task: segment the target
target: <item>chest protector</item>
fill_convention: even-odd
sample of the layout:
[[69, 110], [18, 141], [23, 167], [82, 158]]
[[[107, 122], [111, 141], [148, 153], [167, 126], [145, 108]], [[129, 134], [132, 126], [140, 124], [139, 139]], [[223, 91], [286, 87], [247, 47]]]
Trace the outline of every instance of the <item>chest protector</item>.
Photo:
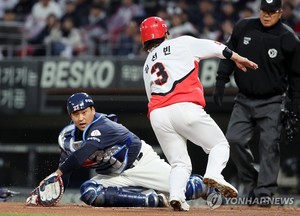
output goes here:
[[[101, 150], [95, 152], [80, 166], [95, 169], [97, 173], [101, 174], [118, 173], [122, 173], [125, 169], [127, 165], [128, 159], [128, 148], [131, 143], [131, 139], [129, 137], [125, 144], [121, 145], [117, 145]], [[58, 138], [58, 142], [60, 146], [66, 153], [69, 157], [73, 152], [83, 147], [85, 142], [81, 141], [75, 141], [75, 126], [76, 125], [72, 124], [65, 127], [60, 133]]]
[[75, 134], [74, 136], [75, 130], [75, 126], [74, 124], [70, 124], [63, 129], [59, 135], [58, 140], [58, 142], [60, 146], [67, 154], [69, 156], [74, 152], [79, 149], [83, 146], [83, 140], [77, 141], [74, 140]]

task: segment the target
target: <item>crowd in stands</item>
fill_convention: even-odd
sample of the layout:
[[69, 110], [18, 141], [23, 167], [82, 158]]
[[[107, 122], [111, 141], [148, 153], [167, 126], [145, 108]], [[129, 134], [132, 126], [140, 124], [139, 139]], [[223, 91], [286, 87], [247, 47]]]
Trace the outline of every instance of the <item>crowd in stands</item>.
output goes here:
[[[75, 56], [102, 56], [107, 55], [135, 57], [134, 56], [144, 55], [140, 43], [139, 24], [144, 18], [150, 16], [159, 16], [166, 20], [169, 27], [170, 37], [176, 37], [187, 34], [202, 38], [213, 39], [224, 43], [230, 35], [234, 24], [241, 18], [254, 16], [258, 16], [260, 0], [200, 0], [196, 1], [182, 0], [60, 0], [0, 0], [0, 57], [4, 58], [10, 54], [17, 56], [58, 56], [66, 58], [71, 58]], [[283, 0], [283, 14], [281, 19], [293, 29], [300, 36], [300, 0]], [[8, 45], [13, 45], [14, 49], [7, 49]]]

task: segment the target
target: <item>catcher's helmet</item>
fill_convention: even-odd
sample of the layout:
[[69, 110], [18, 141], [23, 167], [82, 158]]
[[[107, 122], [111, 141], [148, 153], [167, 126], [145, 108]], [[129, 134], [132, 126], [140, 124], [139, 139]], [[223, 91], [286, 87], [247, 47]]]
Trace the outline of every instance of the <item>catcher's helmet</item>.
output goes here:
[[86, 109], [87, 107], [94, 106], [94, 103], [91, 97], [86, 93], [80, 92], [81, 93], [76, 93], [70, 96], [67, 101], [67, 109], [69, 113], [71, 113], [80, 110]]
[[147, 18], [142, 22], [140, 26], [141, 38], [142, 44], [150, 40], [161, 38], [163, 38], [166, 32], [167, 34], [168, 30], [168, 29], [166, 24], [164, 20], [159, 17], [151, 17]]

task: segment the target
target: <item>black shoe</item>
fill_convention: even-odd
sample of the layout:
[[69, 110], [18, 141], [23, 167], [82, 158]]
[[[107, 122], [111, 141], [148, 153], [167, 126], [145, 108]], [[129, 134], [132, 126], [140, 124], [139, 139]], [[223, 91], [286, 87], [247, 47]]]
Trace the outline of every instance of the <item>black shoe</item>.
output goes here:
[[182, 202], [178, 200], [173, 200], [171, 201], [170, 202], [170, 206], [173, 207], [174, 211], [189, 211], [190, 206], [186, 203], [188, 202]]
[[258, 202], [258, 207], [268, 208], [272, 207], [271, 206], [272, 197], [270, 195], [266, 194], [259, 194], [258, 199], [259, 197]]
[[253, 191], [250, 191], [248, 194], [247, 199], [246, 197], [246, 202], [248, 206], [253, 206], [257, 204], [257, 199]]

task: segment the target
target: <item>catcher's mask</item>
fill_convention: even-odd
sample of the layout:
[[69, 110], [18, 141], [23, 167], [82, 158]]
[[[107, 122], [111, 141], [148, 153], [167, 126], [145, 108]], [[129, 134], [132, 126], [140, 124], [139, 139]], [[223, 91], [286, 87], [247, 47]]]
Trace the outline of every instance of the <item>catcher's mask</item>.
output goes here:
[[86, 109], [87, 107], [94, 106], [94, 103], [92, 99], [87, 93], [81, 92], [80, 93], [76, 93], [72, 95], [71, 95], [67, 101], [67, 109], [69, 114], [70, 114], [76, 111]]
[[159, 17], [151, 17], [147, 18], [141, 23], [140, 28], [141, 35], [141, 39], [143, 46], [145, 43], [145, 42], [156, 39], [163, 38], [168, 31], [167, 25], [166, 24], [164, 20]]

